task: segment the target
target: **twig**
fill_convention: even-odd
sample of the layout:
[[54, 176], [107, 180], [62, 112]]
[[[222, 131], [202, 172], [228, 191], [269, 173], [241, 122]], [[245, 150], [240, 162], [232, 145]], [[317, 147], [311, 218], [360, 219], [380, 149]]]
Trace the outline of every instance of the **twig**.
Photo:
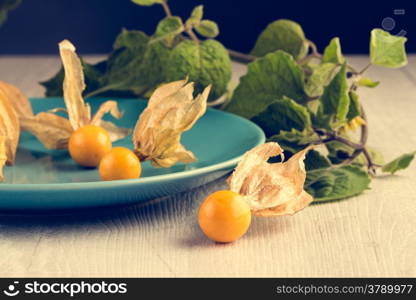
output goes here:
[[307, 40], [308, 45], [310, 46], [312, 51], [311, 56], [318, 58], [322, 58], [322, 56], [319, 52], [315, 43], [309, 40]]
[[171, 17], [172, 15], [170, 8], [166, 1], [164, 1], [160, 2], [160, 3], [163, 8], [166, 15], [166, 16]]
[[186, 31], [186, 32], [191, 38], [194, 42], [199, 43], [200, 41], [196, 34], [195, 34], [191, 28], [187, 28]]
[[225, 94], [224, 94], [217, 99], [213, 101], [207, 103], [207, 106], [212, 107], [224, 104], [228, 99], [228, 96], [226, 92]]
[[367, 161], [367, 166], [369, 174], [373, 176], [376, 174], [376, 168], [382, 166], [373, 162], [372, 158], [366, 146], [367, 141], [368, 137], [368, 123], [367, 119], [366, 114], [363, 107], [361, 105], [361, 116], [365, 122], [361, 127], [361, 132], [360, 143], [355, 143], [343, 137], [337, 136], [336, 132], [327, 132], [320, 129], [315, 129], [315, 131], [319, 136], [323, 135], [327, 137], [323, 139], [320, 136], [320, 140], [315, 142], [314, 144], [324, 144], [333, 141], [337, 141], [350, 147], [354, 149], [354, 151], [349, 158], [338, 164], [335, 166], [343, 166], [352, 163], [362, 152]]
[[358, 75], [361, 75], [371, 67], [373, 65], [370, 63], [368, 63], [362, 70], [358, 72]]
[[232, 60], [247, 64], [255, 60], [256, 58], [256, 57], [251, 55], [242, 53], [234, 50], [228, 49], [227, 49], [230, 56]]
[[337, 135], [336, 134], [331, 132], [330, 135], [332, 135], [323, 141], [329, 142], [332, 141], [337, 141], [350, 147], [356, 150], [362, 150], [364, 146], [365, 145], [361, 144], [355, 143], [347, 139]]

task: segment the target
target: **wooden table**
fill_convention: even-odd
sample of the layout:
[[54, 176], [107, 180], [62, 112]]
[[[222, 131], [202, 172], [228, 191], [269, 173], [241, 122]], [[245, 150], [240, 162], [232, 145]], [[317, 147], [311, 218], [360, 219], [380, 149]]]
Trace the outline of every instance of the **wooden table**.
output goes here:
[[[255, 218], [247, 235], [238, 242], [224, 245], [212, 243], [203, 236], [196, 222], [196, 210], [203, 198], [213, 191], [225, 187], [223, 179], [188, 192], [156, 200], [146, 204], [108, 210], [90, 211], [69, 215], [20, 216], [0, 214], [0, 276], [138, 276], [201, 277], [228, 276], [416, 276], [416, 163], [411, 168], [394, 176], [381, 176], [372, 183], [370, 190], [357, 197], [341, 202], [312, 206], [292, 217], [266, 218]], [[362, 89], [361, 93], [370, 124], [369, 144], [383, 151], [386, 158], [390, 159], [401, 153], [416, 150], [416, 56], [412, 56], [408, 67], [398, 70], [371, 68], [367, 74], [382, 84], [376, 89]], [[15, 84], [31, 97], [43, 96], [43, 88], [37, 83], [48, 78], [59, 69], [58, 57], [4, 57], [0, 58], [0, 79]], [[367, 56], [350, 57], [353, 66], [363, 67], [368, 60]], [[235, 65], [235, 77], [245, 73], [245, 66]], [[89, 57], [88, 61], [96, 61], [99, 57]]]

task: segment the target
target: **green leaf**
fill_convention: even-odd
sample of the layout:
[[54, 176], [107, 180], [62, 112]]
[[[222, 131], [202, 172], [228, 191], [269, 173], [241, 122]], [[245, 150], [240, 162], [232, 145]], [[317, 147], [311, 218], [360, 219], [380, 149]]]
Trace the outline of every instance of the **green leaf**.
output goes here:
[[350, 158], [351, 154], [355, 151], [352, 148], [342, 143], [336, 141], [332, 141], [325, 144], [327, 148], [329, 153], [328, 157], [329, 157], [332, 163], [337, 164], [338, 164], [345, 160]]
[[352, 91], [348, 93], [350, 94], [349, 95], [350, 101], [349, 108], [347, 116], [348, 121], [350, 121], [356, 117], [361, 115], [361, 108], [360, 106], [358, 94]]
[[116, 73], [118, 69], [122, 70], [121, 73], [130, 64], [137, 58], [140, 60], [142, 59], [147, 47], [147, 45], [150, 39], [146, 34], [140, 31], [130, 31], [123, 29], [121, 33], [117, 37], [113, 45], [114, 51], [110, 55], [108, 59], [108, 64], [107, 71], [110, 73]]
[[100, 87], [101, 81], [101, 79], [104, 75], [107, 66], [107, 62], [106, 61], [102, 61], [94, 65], [86, 63], [81, 60], [83, 67], [85, 80], [86, 88], [83, 94], [87, 94], [92, 91]]
[[120, 48], [126, 48], [133, 49], [136, 51], [145, 47], [145, 46], [149, 40], [149, 38], [144, 32], [135, 30], [128, 30], [124, 28], [122, 30], [116, 38], [113, 44], [113, 49], [116, 50]]
[[[381, 165], [385, 163], [383, 154], [379, 151], [371, 147], [368, 147], [367, 145], [367, 149], [372, 160], [375, 164], [379, 164]], [[362, 154], [363, 156], [365, 155], [363, 154]]]
[[328, 158], [324, 156], [319, 152], [315, 150], [309, 150], [305, 158], [305, 167], [307, 171], [318, 169], [320, 169], [327, 168], [331, 166], [331, 164]]
[[63, 95], [63, 89], [62, 84], [63, 86], [64, 72], [62, 65], [60, 69], [53, 77], [45, 81], [39, 83], [45, 87], [45, 96], [48, 97], [62, 97]]
[[21, 2], [21, 0], [1, 0], [0, 3], [0, 26], [7, 20], [7, 16], [9, 12], [17, 7]]
[[210, 20], [202, 20], [199, 24], [195, 26], [195, 30], [201, 35], [207, 38], [214, 38], [219, 34], [219, 30], [218, 25], [214, 22]]
[[[84, 70], [84, 74], [86, 85], [86, 89], [84, 90], [84, 94], [88, 94], [89, 92], [93, 91], [99, 87], [101, 78], [106, 68], [106, 61], [100, 62], [94, 65], [86, 63], [81, 59], [81, 62]], [[57, 74], [48, 80], [40, 83], [42, 85], [46, 88], [45, 96], [49, 97], [63, 97], [63, 87], [64, 71], [62, 67]]]
[[334, 37], [331, 41], [329, 45], [325, 48], [324, 53], [322, 59], [322, 63], [323, 63], [344, 64], [345, 60], [345, 58], [342, 54], [341, 48], [340, 41], [338, 37]]
[[2, 25], [7, 19], [7, 15], [6, 11], [0, 11], [0, 25]]
[[329, 115], [333, 117], [333, 121], [337, 122], [341, 122], [345, 120], [349, 109], [350, 99], [348, 93], [348, 89], [349, 89], [346, 76], [346, 65], [344, 64], [340, 70], [330, 83], [324, 90], [322, 97], [320, 99], [322, 107], [323, 113]]
[[108, 59], [106, 72], [102, 78], [100, 87], [87, 95], [87, 96], [115, 93], [111, 91], [118, 91], [116, 94], [132, 93], [136, 95], [141, 95], [150, 89], [165, 81], [164, 73], [164, 69], [171, 50], [161, 41], [154, 41], [142, 32], [138, 31], [131, 31], [123, 30], [115, 42], [115, 50]]
[[212, 89], [210, 95], [210, 99], [216, 99], [225, 93], [227, 89], [227, 85], [231, 78], [231, 62], [227, 51], [222, 44], [215, 40], [207, 40], [199, 43], [189, 40], [184, 40], [173, 49], [166, 63], [166, 81], [172, 81], [182, 79], [188, 76], [190, 81], [195, 81], [196, 92], [201, 92], [207, 86], [212, 84]]
[[[146, 53], [151, 51], [149, 46], [150, 38], [144, 33], [140, 31], [133, 31], [123, 30], [116, 39], [114, 45], [115, 51], [108, 57], [108, 64], [105, 76], [102, 80], [103, 82], [101, 89], [116, 90], [129, 90], [134, 89], [138, 92], [137, 88], [145, 89], [149, 85], [145, 82], [148, 77], [147, 70], [142, 73], [142, 66], [145, 61], [145, 57]], [[143, 74], [147, 76], [144, 78]], [[156, 47], [156, 44], [152, 47]]]
[[[90, 65], [83, 62], [85, 82], [86, 82], [86, 89], [83, 95], [95, 95], [103, 93], [109, 94], [113, 90], [123, 91], [123, 93], [115, 95], [124, 95], [125, 91], [138, 92], [139, 88], [145, 89], [148, 86], [143, 87], [143, 85], [139, 86], [140, 81], [135, 83], [135, 79], [145, 53], [150, 38], [142, 32], [138, 31], [130, 31], [123, 29], [114, 42], [114, 51], [107, 60], [95, 65]], [[63, 69], [61, 69], [55, 76], [48, 80], [41, 83], [46, 89], [46, 96], [62, 96]], [[148, 74], [140, 77], [148, 78]]]
[[166, 1], [167, 0], [130, 0], [134, 3], [142, 6], [151, 6], [155, 4], [160, 4]]
[[193, 10], [189, 18], [187, 19], [186, 24], [187, 26], [191, 27], [197, 24], [199, 24], [202, 19], [203, 15], [203, 5], [197, 5]]
[[[371, 147], [366, 146], [366, 148], [373, 162], [373, 163], [381, 165], [385, 164], [384, 163], [384, 158], [382, 153], [378, 151]], [[354, 163], [363, 166], [367, 165], [367, 159], [363, 153], [361, 153], [354, 161]]]
[[142, 56], [133, 54], [131, 60], [126, 64], [112, 65], [112, 69], [106, 74], [106, 88], [111, 90], [126, 91], [132, 91], [135, 95], [140, 95], [147, 90], [153, 88], [157, 85], [165, 81], [164, 71], [164, 67], [166, 64], [171, 50], [162, 43], [160, 42], [150, 44], [149, 42]]
[[396, 68], [404, 66], [407, 64], [407, 58], [405, 48], [405, 43], [407, 40], [407, 38], [393, 35], [381, 29], [373, 29], [371, 32], [370, 51], [370, 55], [371, 63], [374, 65], [391, 68]]
[[362, 77], [356, 82], [358, 86], [363, 86], [371, 88], [377, 87], [378, 86], [380, 82], [378, 81], [374, 81], [369, 78], [365, 77]]
[[296, 59], [301, 59], [307, 54], [308, 46], [303, 30], [299, 24], [290, 20], [280, 19], [269, 24], [266, 28], [260, 35], [251, 53], [252, 55], [260, 57], [277, 50], [282, 50], [292, 55]]
[[306, 107], [299, 104], [287, 97], [283, 97], [282, 99], [275, 101], [271, 104], [263, 111], [251, 119], [252, 121], [259, 125], [264, 131], [267, 137], [278, 133], [282, 130], [287, 131], [294, 129], [301, 131], [305, 129], [311, 129], [311, 122], [310, 115]]
[[322, 95], [324, 90], [324, 87], [328, 85], [333, 78], [336, 73], [337, 66], [332, 63], [324, 63], [312, 68], [312, 73], [307, 80], [305, 86], [305, 91], [310, 98], [318, 97]]
[[268, 141], [280, 143], [278, 144], [287, 152], [293, 154], [305, 148], [309, 144], [314, 141], [318, 139], [317, 135], [312, 131], [305, 130], [303, 131], [299, 131], [295, 129], [291, 129], [290, 131], [285, 131], [281, 130], [279, 133], [268, 138]]
[[178, 35], [184, 31], [184, 28], [183, 23], [181, 18], [176, 16], [171, 16], [165, 18], [160, 21], [157, 27], [153, 41], [164, 40], [168, 46], [173, 46], [173, 43], [175, 39]]
[[[327, 115], [323, 113], [322, 106], [320, 102], [320, 100], [318, 100], [317, 108], [314, 107], [310, 110], [314, 109], [312, 114], [311, 115], [312, 123], [315, 128], [325, 129], [329, 131], [333, 130], [332, 119], [333, 115]], [[308, 107], [309, 106], [316, 101], [314, 101], [310, 103], [308, 103]]]
[[276, 100], [286, 96], [294, 100], [299, 103], [306, 103], [307, 97], [304, 91], [304, 79], [302, 70], [296, 63], [291, 55], [279, 50], [256, 60], [248, 65], [248, 71], [246, 75], [240, 78], [240, 83], [234, 92], [233, 96], [229, 104], [226, 108], [229, 111], [247, 118], [251, 118], [258, 114]]
[[337, 168], [333, 168], [315, 169], [307, 172], [307, 175], [305, 183], [305, 190], [314, 197], [314, 202], [316, 203], [339, 200], [360, 194], [369, 187], [370, 182], [370, 178], [367, 172], [358, 166], [349, 165]]
[[384, 172], [393, 174], [398, 171], [404, 169], [406, 169], [410, 164], [414, 158], [416, 154], [416, 150], [415, 152], [404, 154], [386, 164], [382, 167], [382, 171]]
[[[218, 41], [208, 40], [199, 44], [188, 40], [181, 42], [172, 49], [159, 37], [176, 32], [180, 19], [174, 17], [163, 20], [152, 39], [142, 32], [123, 30], [119, 35], [114, 43], [114, 50], [104, 64], [99, 76], [93, 72], [89, 72], [85, 69], [85, 77], [87, 84], [87, 91], [86, 96], [106, 95], [117, 96], [148, 95], [155, 87], [164, 82], [182, 79], [188, 76], [195, 84], [196, 90], [200, 91], [209, 84], [214, 85], [209, 99], [215, 99], [226, 92], [227, 85], [231, 77], [231, 62], [227, 51]], [[47, 95], [62, 94], [62, 74], [43, 84], [47, 87]], [[90, 84], [89, 79], [94, 79], [94, 83]], [[175, 27], [166, 25], [172, 25], [174, 20]], [[98, 83], [95, 82], [98, 76]]]
[[[341, 163], [345, 160], [350, 158], [350, 157], [354, 151], [354, 149], [340, 142], [336, 141], [332, 141], [325, 144], [325, 145], [328, 151], [328, 157], [332, 163], [337, 164]], [[345, 134], [341, 136], [343, 137], [350, 140], [352, 139], [347, 135]]]

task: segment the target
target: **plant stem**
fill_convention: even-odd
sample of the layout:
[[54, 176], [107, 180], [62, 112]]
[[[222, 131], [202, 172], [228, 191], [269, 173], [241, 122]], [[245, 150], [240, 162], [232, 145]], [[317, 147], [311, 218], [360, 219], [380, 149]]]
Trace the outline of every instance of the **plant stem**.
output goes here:
[[172, 15], [169, 5], [168, 5], [167, 1], [163, 1], [160, 3], [163, 8], [165, 13], [167, 17], [171, 17]]
[[368, 63], [362, 70], [358, 72], [358, 75], [361, 75], [373, 65], [370, 63]]
[[318, 58], [322, 58], [322, 56], [319, 52], [315, 43], [309, 40], [307, 40], [308, 45], [310, 46], [312, 51], [311, 56], [314, 57]]
[[[364, 108], [361, 106], [361, 116], [365, 122], [365, 123], [362, 127], [361, 142], [364, 146], [362, 150], [363, 153], [367, 161], [367, 165], [369, 172], [372, 176], [376, 174], [376, 167], [380, 167], [381, 166], [373, 162], [372, 158], [368, 150], [365, 146], [367, 142], [368, 136], [368, 122]], [[372, 65], [370, 63], [368, 67], [365, 68], [369, 69], [367, 68]]]
[[228, 99], [228, 95], [226, 93], [224, 94], [217, 99], [213, 101], [208, 102], [207, 105], [207, 106], [212, 107], [224, 104]]
[[374, 176], [376, 173], [376, 168], [381, 166], [373, 162], [371, 155], [366, 147], [368, 136], [368, 123], [367, 119], [366, 114], [363, 107], [361, 105], [361, 116], [365, 122], [361, 127], [361, 132], [360, 143], [355, 143], [345, 138], [338, 136], [336, 132], [333, 131], [327, 132], [321, 129], [315, 129], [315, 132], [320, 136], [327, 136], [324, 139], [320, 138], [320, 140], [311, 144], [317, 144], [315, 145], [324, 144], [332, 141], [336, 141], [348, 146], [354, 150], [350, 157], [339, 164], [335, 166], [343, 166], [352, 163], [362, 152], [367, 161], [367, 168], [370, 175]]
[[347, 139], [337, 135], [336, 132], [332, 131], [329, 132], [323, 131], [320, 129], [316, 129], [315, 132], [319, 135], [323, 135], [327, 137], [313, 143], [314, 144], [318, 145], [320, 144], [324, 144], [333, 141], [337, 141], [348, 146], [353, 149], [358, 150], [363, 148], [362, 144], [355, 143]]
[[187, 27], [186, 32], [191, 38], [194, 42], [199, 43], [200, 41], [196, 34], [193, 32], [192, 28], [188, 28]]
[[138, 158], [141, 162], [145, 161], [149, 159], [149, 157], [143, 155], [136, 149], [135, 148], [134, 152]]
[[251, 55], [242, 53], [234, 50], [228, 49], [227, 49], [231, 59], [246, 64], [251, 62], [255, 60], [256, 58], [256, 57]]
[[84, 94], [84, 98], [89, 98], [97, 95], [104, 92], [109, 91], [118, 86], [118, 84], [110, 84], [97, 89], [85, 95]]

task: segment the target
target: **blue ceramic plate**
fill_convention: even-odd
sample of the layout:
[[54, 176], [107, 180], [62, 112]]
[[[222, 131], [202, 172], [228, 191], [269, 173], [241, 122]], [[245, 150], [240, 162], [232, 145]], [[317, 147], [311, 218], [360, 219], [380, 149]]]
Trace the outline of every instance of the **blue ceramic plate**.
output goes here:
[[[21, 137], [15, 165], [4, 168], [5, 182], [0, 185], [0, 210], [36, 210], [63, 209], [105, 206], [141, 202], [187, 190], [214, 180], [226, 174], [236, 165], [243, 153], [255, 146], [264, 142], [265, 138], [261, 129], [251, 122], [238, 116], [213, 109], [208, 109], [207, 113], [200, 119], [190, 131], [184, 133], [182, 137], [182, 143], [197, 156], [198, 161], [188, 165], [178, 164], [170, 168], [153, 168], [148, 161], [142, 164], [142, 177], [138, 179], [124, 180], [107, 182], [101, 181], [97, 170], [83, 168], [75, 164], [70, 158], [66, 150], [46, 150], [30, 133], [23, 133]], [[141, 112], [146, 105], [146, 101], [134, 99], [119, 99], [120, 107], [125, 113], [121, 120], [107, 119], [113, 121], [120, 126], [132, 128]], [[58, 98], [32, 99], [34, 112], [45, 111], [52, 108], [64, 106], [62, 99]], [[131, 136], [115, 143], [115, 146], [124, 146], [132, 149]], [[96, 98], [89, 101], [94, 112], [105, 99]]]

